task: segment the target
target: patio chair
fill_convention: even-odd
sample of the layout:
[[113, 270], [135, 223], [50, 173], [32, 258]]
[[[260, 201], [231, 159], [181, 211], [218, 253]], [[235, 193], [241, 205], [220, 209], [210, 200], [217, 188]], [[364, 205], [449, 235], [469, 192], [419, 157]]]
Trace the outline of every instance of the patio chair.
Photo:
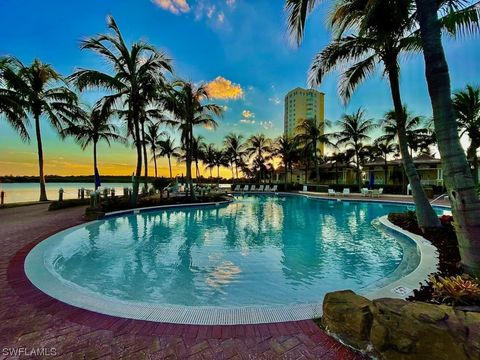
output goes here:
[[243, 189], [243, 192], [245, 192], [249, 191], [249, 185], [245, 185]]
[[347, 196], [350, 195], [350, 189], [348, 188], [344, 188], [342, 194], [343, 196]]
[[[378, 197], [376, 198], [380, 197], [381, 194], [380, 189], [374, 189], [373, 191], [372, 189], [371, 195], [372, 199], [374, 197]], [[383, 189], [381, 189], [382, 191], [383, 194]]]
[[361, 190], [361, 194], [363, 197], [367, 197], [369, 192], [368, 189], [369, 188], [362, 188]]
[[259, 192], [264, 192], [265, 185], [264, 187], [264, 185], [260, 185], [258, 189]]
[[252, 192], [253, 192], [257, 191], [256, 186], [257, 185], [252, 185], [251, 189], [249, 190]]
[[265, 185], [264, 192], [268, 192], [272, 191], [270, 185]]
[[274, 185], [272, 189], [270, 190], [273, 192], [277, 192], [278, 186], [279, 185]]
[[328, 189], [328, 196], [336, 196], [336, 193], [334, 189]]
[[234, 189], [234, 192], [240, 192], [241, 190], [241, 185], [236, 185]]

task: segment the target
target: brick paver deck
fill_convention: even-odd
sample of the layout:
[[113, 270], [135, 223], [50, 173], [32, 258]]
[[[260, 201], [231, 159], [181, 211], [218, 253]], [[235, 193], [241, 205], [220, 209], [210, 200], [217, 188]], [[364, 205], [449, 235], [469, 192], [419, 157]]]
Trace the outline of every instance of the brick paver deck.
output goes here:
[[30, 352], [40, 347], [62, 359], [130, 359], [329, 359], [360, 359], [360, 356], [331, 338], [310, 320], [271, 324], [224, 326], [200, 326], [169, 324], [125, 319], [99, 314], [69, 306], [42, 293], [29, 282], [23, 271], [24, 257], [33, 246], [50, 235], [66, 228], [82, 223], [83, 208], [74, 208], [53, 212], [47, 212], [47, 204], [0, 210], [0, 358], [28, 358], [24, 355], [18, 356], [6, 355], [10, 351]]

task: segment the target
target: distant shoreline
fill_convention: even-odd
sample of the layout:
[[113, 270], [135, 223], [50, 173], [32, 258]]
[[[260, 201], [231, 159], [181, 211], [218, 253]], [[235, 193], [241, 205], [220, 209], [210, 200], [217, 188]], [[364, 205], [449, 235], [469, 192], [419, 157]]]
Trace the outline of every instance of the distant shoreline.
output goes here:
[[[63, 176], [50, 175], [46, 176], [46, 183], [85, 183], [94, 182], [94, 176]], [[39, 182], [38, 176], [0, 176], [0, 183], [32, 183]], [[132, 176], [101, 176], [101, 181], [105, 183], [132, 183]], [[148, 181], [152, 181], [155, 179], [149, 176]], [[142, 182], [144, 179], [142, 176]]]

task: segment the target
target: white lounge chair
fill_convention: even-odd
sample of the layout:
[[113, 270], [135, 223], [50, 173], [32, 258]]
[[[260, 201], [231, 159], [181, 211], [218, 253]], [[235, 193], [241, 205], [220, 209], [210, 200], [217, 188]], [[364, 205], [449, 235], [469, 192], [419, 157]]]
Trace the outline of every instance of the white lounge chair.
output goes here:
[[336, 193], [334, 189], [328, 189], [328, 196], [336, 196]]
[[350, 195], [350, 189], [348, 188], [344, 188], [342, 194], [343, 196], [347, 196]]
[[278, 186], [276, 185], [274, 185], [271, 190], [273, 192], [277, 192]]
[[249, 185], [245, 185], [243, 189], [244, 193], [245, 192], [249, 191]]
[[372, 192], [372, 198], [375, 197], [379, 198], [383, 193], [383, 188], [379, 188], [381, 189], [374, 189]]
[[234, 189], [235, 192], [237, 192], [241, 191], [241, 185], [236, 185]]
[[252, 185], [251, 189], [249, 190], [252, 192], [253, 192], [257, 191], [256, 186], [257, 185]]
[[270, 185], [265, 185], [264, 192], [268, 192], [272, 191]]
[[259, 192], [264, 192], [265, 185], [264, 187], [264, 185], [260, 185], [258, 189]]
[[363, 197], [367, 197], [368, 193], [369, 193], [368, 188], [362, 188], [361, 190], [361, 194]]

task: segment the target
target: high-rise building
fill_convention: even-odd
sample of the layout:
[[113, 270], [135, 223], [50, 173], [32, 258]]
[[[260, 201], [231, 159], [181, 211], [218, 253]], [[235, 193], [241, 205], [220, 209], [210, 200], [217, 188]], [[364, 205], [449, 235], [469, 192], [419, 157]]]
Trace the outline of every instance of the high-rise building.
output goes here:
[[[297, 131], [297, 127], [303, 120], [308, 119], [316, 122], [319, 124], [323, 123], [325, 119], [324, 114], [324, 100], [325, 94], [313, 89], [304, 89], [297, 87], [288, 93], [285, 97], [284, 129], [285, 134], [292, 137], [296, 135]], [[324, 153], [324, 145], [319, 143], [319, 148], [322, 154]]]

